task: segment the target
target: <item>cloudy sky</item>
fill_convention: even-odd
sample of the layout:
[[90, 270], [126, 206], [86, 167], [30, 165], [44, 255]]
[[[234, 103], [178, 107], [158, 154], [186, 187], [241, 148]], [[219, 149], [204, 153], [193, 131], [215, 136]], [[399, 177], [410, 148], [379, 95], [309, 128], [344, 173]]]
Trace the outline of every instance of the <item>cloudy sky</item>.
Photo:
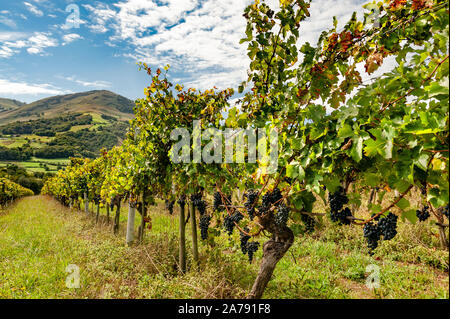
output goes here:
[[[215, 86], [220, 88], [231, 87], [236, 88], [245, 77], [248, 64], [245, 45], [238, 44], [245, 31], [245, 19], [242, 15], [245, 7], [252, 0], [127, 0], [105, 1], [30, 0], [22, 1], [0, 0], [0, 97], [12, 98], [27, 102], [54, 95], [98, 89], [110, 90], [134, 100], [143, 96], [143, 89], [149, 82], [144, 72], [138, 72], [136, 61], [146, 62], [153, 67], [162, 67], [167, 64], [171, 64], [170, 79], [174, 82], [203, 89]], [[355, 10], [361, 18], [365, 0], [313, 0], [310, 11], [312, 16], [301, 26], [301, 41], [315, 43], [321, 31], [332, 26], [332, 17], [337, 15], [341, 28]]]

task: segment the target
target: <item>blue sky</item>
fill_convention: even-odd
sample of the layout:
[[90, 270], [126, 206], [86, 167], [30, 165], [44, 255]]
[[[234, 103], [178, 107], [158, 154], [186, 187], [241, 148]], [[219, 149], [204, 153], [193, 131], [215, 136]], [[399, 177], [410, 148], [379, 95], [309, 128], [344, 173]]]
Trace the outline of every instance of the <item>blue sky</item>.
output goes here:
[[[168, 63], [172, 66], [169, 75], [173, 82], [204, 89], [216, 86], [220, 88], [232, 87], [236, 88], [245, 77], [248, 64], [245, 45], [238, 45], [245, 31], [245, 20], [242, 16], [243, 10], [250, 0], [132, 0], [98, 1], [32, 0], [22, 1], [0, 0], [0, 97], [12, 98], [27, 102], [54, 95], [98, 89], [106, 89], [132, 99], [143, 97], [143, 90], [149, 81], [144, 72], [138, 72], [136, 61], [146, 62], [154, 67], [161, 67]], [[355, 10], [362, 15], [362, 0], [313, 0], [310, 18], [301, 26], [302, 42], [315, 42], [321, 31], [332, 26], [332, 16], [337, 15], [341, 27]], [[275, 5], [277, 0], [269, 0], [269, 4]], [[75, 11], [79, 9], [79, 20]]]

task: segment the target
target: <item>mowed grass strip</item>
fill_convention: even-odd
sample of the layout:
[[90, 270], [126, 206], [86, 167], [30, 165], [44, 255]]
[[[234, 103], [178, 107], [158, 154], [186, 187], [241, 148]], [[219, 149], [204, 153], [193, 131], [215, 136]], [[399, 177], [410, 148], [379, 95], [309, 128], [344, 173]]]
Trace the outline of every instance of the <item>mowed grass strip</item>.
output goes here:
[[[173, 216], [164, 211], [162, 202], [151, 208], [152, 229], [147, 231], [144, 244], [130, 247], [125, 246], [126, 206], [121, 209], [121, 228], [118, 235], [112, 234], [111, 225], [106, 224], [104, 216], [99, 224], [95, 223], [94, 215], [68, 209], [49, 197], [37, 196], [23, 199], [0, 214], [0, 298], [243, 298], [249, 290], [258, 271], [262, 250], [258, 251], [254, 262], [250, 264], [240, 250], [237, 232], [230, 238], [224, 232], [215, 238], [213, 246], [200, 242], [200, 263], [196, 266], [192, 259], [189, 226], [187, 232], [188, 272], [184, 275], [178, 274], [178, 206]], [[313, 234], [297, 234], [294, 244], [278, 265], [264, 295], [265, 298], [448, 298], [449, 283], [448, 270], [448, 252], [420, 244], [413, 239], [421, 242], [430, 235], [414, 225], [401, 225], [398, 238], [389, 242], [384, 242], [375, 256], [368, 256], [360, 228], [332, 225], [326, 221]], [[67, 266], [73, 264], [80, 268], [81, 288], [66, 288]], [[369, 264], [379, 267], [380, 288], [370, 290], [366, 285]]]
[[[123, 224], [119, 235], [112, 234], [110, 226], [103, 224], [95, 224], [94, 215], [87, 217], [85, 213], [71, 210], [62, 206], [52, 199], [44, 196], [37, 196], [22, 199], [0, 214], [0, 298], [231, 298], [245, 295], [245, 290], [239, 286], [242, 281], [237, 279], [245, 275], [250, 279], [251, 271], [243, 272], [243, 267], [235, 263], [227, 262], [215, 254], [204, 254], [201, 269], [193, 267], [192, 256], [188, 256], [189, 273], [182, 276], [178, 273], [178, 240], [176, 234], [165, 232], [154, 232], [146, 233], [146, 244], [129, 247], [125, 244]], [[80, 270], [80, 288], [66, 288], [66, 280], [69, 273], [65, 271], [69, 265], [77, 265]], [[174, 227], [172, 216], [167, 219], [155, 217], [154, 222], [155, 229], [163, 230]]]

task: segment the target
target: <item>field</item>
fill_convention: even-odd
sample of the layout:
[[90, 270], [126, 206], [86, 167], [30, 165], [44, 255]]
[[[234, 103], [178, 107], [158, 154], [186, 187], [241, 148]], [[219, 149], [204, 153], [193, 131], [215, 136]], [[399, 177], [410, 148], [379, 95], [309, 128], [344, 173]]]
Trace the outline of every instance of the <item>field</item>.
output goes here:
[[0, 162], [0, 167], [5, 167], [10, 164], [13, 164], [26, 169], [27, 171], [34, 172], [55, 172], [59, 169], [63, 168], [69, 163], [69, 159], [43, 159], [34, 157], [28, 161], [16, 162], [14, 161]]
[[[151, 208], [152, 229], [147, 231], [144, 244], [127, 247], [124, 238], [126, 215], [126, 208], [122, 208], [120, 233], [115, 236], [103, 217], [99, 224], [95, 224], [95, 217], [64, 207], [49, 197], [36, 196], [22, 199], [0, 214], [0, 298], [242, 298], [248, 292], [258, 271], [262, 251], [257, 251], [256, 260], [251, 265], [239, 251], [239, 241], [235, 235], [232, 241], [224, 234], [217, 238], [215, 248], [200, 243], [200, 260], [198, 266], [194, 265], [190, 251], [190, 232], [187, 233], [188, 271], [185, 275], [178, 274], [178, 216], [170, 216], [163, 208], [162, 202]], [[384, 242], [373, 257], [368, 256], [360, 229], [353, 227], [334, 227], [325, 219], [324, 226], [314, 233], [297, 235], [293, 246], [280, 262], [264, 294], [264, 298], [449, 298], [448, 253], [437, 248], [438, 240], [432, 235], [436, 230], [430, 225], [425, 226], [402, 223], [396, 240]], [[80, 289], [66, 287], [67, 266], [72, 264], [79, 266], [81, 285]], [[368, 265], [377, 265], [380, 270], [380, 286], [377, 290], [367, 288], [366, 281], [369, 274], [366, 270]], [[135, 225], [140, 224], [137, 217]]]

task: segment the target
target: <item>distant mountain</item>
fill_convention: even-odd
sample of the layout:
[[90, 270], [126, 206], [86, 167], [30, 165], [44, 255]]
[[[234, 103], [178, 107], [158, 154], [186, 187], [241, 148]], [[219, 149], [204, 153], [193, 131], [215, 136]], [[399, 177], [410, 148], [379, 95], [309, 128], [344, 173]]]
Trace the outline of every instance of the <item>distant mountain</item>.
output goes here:
[[0, 113], [7, 111], [16, 109], [26, 104], [26, 103], [21, 102], [13, 99], [0, 98]]
[[[6, 124], [11, 122], [28, 120], [40, 118], [50, 118], [58, 116], [65, 113], [93, 113], [117, 117], [120, 120], [127, 120], [133, 118], [133, 112], [134, 102], [122, 96], [106, 90], [96, 90], [92, 91], [56, 96], [42, 99], [32, 103], [13, 106], [12, 102], [5, 104], [5, 110], [0, 112], [0, 124]], [[6, 111], [6, 105], [9, 105], [9, 109]], [[5, 99], [0, 99], [0, 106], [1, 102]]]

